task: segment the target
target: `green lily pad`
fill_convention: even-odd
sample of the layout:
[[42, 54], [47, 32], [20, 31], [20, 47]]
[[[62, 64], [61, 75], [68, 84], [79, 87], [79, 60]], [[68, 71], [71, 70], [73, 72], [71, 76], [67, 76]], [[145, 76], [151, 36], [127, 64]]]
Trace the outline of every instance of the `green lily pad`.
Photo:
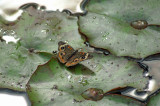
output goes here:
[[24, 13], [18, 22], [15, 26], [15, 31], [17, 35], [21, 40], [21, 45], [27, 48], [33, 48], [40, 51], [51, 52], [58, 49], [58, 42], [60, 41], [64, 41], [72, 45], [73, 45], [74, 48], [78, 48], [86, 46], [83, 44], [84, 41], [78, 31], [77, 18], [78, 17], [69, 16], [69, 15], [65, 13], [61, 13], [57, 11], [55, 12], [49, 12], [51, 13], [35, 10], [35, 9], [30, 7], [27, 12]]
[[[75, 105], [71, 103], [74, 101], [78, 101], [76, 105], [87, 104], [95, 105], [99, 102], [84, 101], [84, 98], [82, 98], [81, 93], [90, 88], [96, 88], [101, 89], [105, 92], [114, 88], [121, 87], [132, 86], [137, 88], [141, 90], [144, 88], [147, 82], [147, 79], [142, 76], [143, 71], [136, 63], [132, 62], [120, 57], [111, 56], [111, 55], [107, 56], [100, 54], [93, 53], [93, 58], [85, 61], [80, 64], [76, 65], [77, 66], [67, 68], [64, 64], [57, 62], [57, 59], [53, 58], [47, 63], [38, 67], [34, 74], [32, 76], [30, 80], [27, 85], [27, 92], [31, 101], [33, 106], [36, 105], [59, 105], [63, 102], [66, 105]], [[104, 98], [107, 98], [98, 103], [103, 104], [110, 100], [106, 97]], [[125, 101], [120, 99], [119, 102]], [[114, 105], [116, 101], [113, 101]]]
[[89, 2], [87, 7], [86, 7], [89, 12], [94, 12], [98, 14], [103, 14], [119, 18], [130, 22], [134, 20], [139, 20], [143, 19], [148, 21], [149, 23], [156, 24], [160, 24], [159, 17], [158, 19], [157, 14], [160, 14], [160, 11], [156, 11], [159, 10], [159, 5], [160, 1], [154, 0], [140, 0], [142, 1], [137, 0], [131, 1], [133, 0], [122, 0], [117, 2], [116, 0], [100, 0], [102, 1], [97, 0], [93, 0]]
[[158, 94], [150, 98], [149, 102], [148, 102], [147, 106], [159, 106], [160, 102], [160, 94]]
[[38, 65], [46, 63], [52, 56], [51, 54], [47, 53], [30, 53], [26, 48], [22, 47], [17, 48], [16, 44], [5, 44], [4, 42], [0, 42], [0, 50], [1, 50], [0, 54], [0, 58], [1, 62], [0, 63], [0, 88], [7, 88], [16, 90], [21, 91], [25, 91], [25, 87], [32, 74], [36, 69]]
[[[18, 43], [14, 44], [8, 44], [8, 45], [2, 42], [0, 42], [1, 51], [0, 55], [0, 59], [2, 60], [0, 63], [0, 74], [1, 72], [0, 78], [2, 78], [2, 80], [0, 80], [0, 87], [5, 88], [7, 88], [24, 91], [25, 89], [25, 85], [28, 81], [31, 75], [36, 69], [37, 66], [46, 62], [50, 59], [52, 55], [50, 54], [49, 53], [58, 49], [58, 42], [61, 41], [65, 41], [72, 45], [75, 48], [85, 47], [84, 42], [80, 35], [78, 31], [77, 18], [77, 17], [70, 16], [65, 13], [61, 13], [57, 11], [55, 12], [46, 12], [35, 10], [34, 8], [30, 7], [23, 14], [17, 22], [10, 25], [9, 26], [2, 23], [0, 23], [1, 30], [0, 31], [0, 35], [2, 39], [4, 35], [5, 36], [11, 36], [20, 39]], [[31, 52], [35, 51], [38, 52], [42, 52], [39, 54], [29, 53], [29, 51]]]
[[0, 31], [0, 36], [4, 36], [3, 31], [5, 34], [8, 30], [8, 32], [11, 30], [15, 33], [13, 34], [8, 33], [10, 34], [8, 35], [15, 36], [18, 38], [20, 38], [20, 42], [21, 46], [22, 46], [29, 49], [32, 48], [41, 51], [47, 52], [51, 52], [58, 49], [58, 42], [60, 41], [64, 41], [72, 45], [75, 49], [85, 47], [84, 41], [79, 33], [78, 28], [78, 23], [77, 25], [78, 18], [74, 16], [71, 16], [65, 13], [57, 12], [59, 11], [51, 12], [41, 11], [37, 10], [32, 7], [30, 7], [24, 12], [17, 22], [12, 25], [9, 24], [9, 26], [5, 25], [1, 23], [0, 26], [2, 29], [2, 31]]
[[[131, 99], [116, 95], [112, 96], [111, 95], [105, 96], [102, 100], [98, 101], [82, 100], [84, 99], [80, 97], [78, 97], [82, 99], [79, 101], [75, 99], [73, 99], [77, 97], [77, 95], [72, 95], [71, 93], [63, 92], [62, 92], [58, 90], [52, 90], [48, 89], [42, 90], [38, 89], [38, 90], [31, 87], [29, 91], [28, 90], [29, 97], [31, 101], [32, 106], [43, 106], [45, 105], [50, 106], [57, 105], [61, 106], [59, 105], [64, 105], [64, 104], [68, 106], [68, 105], [71, 106], [99, 106], [97, 105], [106, 106], [112, 106], [110, 105], [115, 106], [139, 106], [142, 104], [139, 102], [135, 101]], [[39, 93], [40, 92], [42, 93]]]
[[132, 22], [138, 20], [145, 20], [150, 24], [160, 24], [159, 18], [158, 18], [157, 14], [160, 14], [159, 9], [159, 5], [160, 1], [154, 0], [140, 0], [142, 1], [136, 0], [119, 0], [121, 1], [113, 0], [94, 0], [90, 1], [87, 7], [88, 11], [89, 11], [87, 15], [79, 18], [79, 20], [80, 32], [86, 35], [90, 44], [95, 47], [102, 48], [109, 50], [112, 54], [119, 56], [130, 56], [136, 58], [143, 58], [152, 54], [154, 54], [160, 52], [160, 48], [159, 44], [160, 40], [160, 34], [159, 29], [158, 31], [156, 27], [150, 26], [142, 30], [135, 29], [129, 24]]

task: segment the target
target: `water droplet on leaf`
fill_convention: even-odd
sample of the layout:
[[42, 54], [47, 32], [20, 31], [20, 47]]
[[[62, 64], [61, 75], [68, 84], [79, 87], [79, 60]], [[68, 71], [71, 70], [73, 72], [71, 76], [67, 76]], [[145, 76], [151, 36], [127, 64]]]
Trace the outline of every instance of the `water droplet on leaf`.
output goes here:
[[96, 17], [93, 17], [93, 19], [96, 19]]
[[49, 39], [49, 41], [52, 41], [52, 39]]
[[85, 79], [83, 78], [85, 77], [81, 77], [79, 81], [78, 82], [84, 86], [88, 85], [89, 84], [87, 80]]
[[48, 29], [44, 29], [42, 30], [41, 31], [41, 32], [46, 34], [47, 33], [50, 31]]
[[61, 96], [63, 95], [62, 92], [59, 92], [58, 95]]
[[69, 81], [72, 77], [70, 74], [68, 77], [68, 79]]

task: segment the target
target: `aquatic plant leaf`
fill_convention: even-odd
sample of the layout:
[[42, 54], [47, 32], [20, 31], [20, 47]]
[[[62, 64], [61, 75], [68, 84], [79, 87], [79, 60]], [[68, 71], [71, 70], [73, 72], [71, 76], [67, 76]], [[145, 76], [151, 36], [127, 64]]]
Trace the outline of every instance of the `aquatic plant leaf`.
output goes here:
[[[0, 36], [4, 37], [5, 36], [11, 36], [20, 39], [14, 46], [10, 46], [13, 45], [9, 43], [8, 45], [3, 42], [1, 42], [1, 51], [3, 51], [0, 55], [1, 60], [6, 60], [1, 62], [0, 63], [1, 68], [0, 70], [2, 74], [1, 76], [2, 78], [1, 82], [0, 87], [13, 89], [18, 90], [25, 90], [25, 85], [27, 82], [30, 76], [35, 70], [37, 66], [44, 63], [48, 61], [52, 55], [53, 54], [49, 54], [58, 49], [58, 42], [61, 41], [65, 41], [72, 45], [75, 49], [78, 48], [83, 47], [85, 46], [78, 31], [77, 18], [72, 16], [70, 16], [65, 13], [56, 12], [52, 12], [48, 13], [48, 12], [39, 11], [31, 7], [30, 6], [23, 14], [17, 22], [12, 25], [6, 25], [2, 23], [0, 23], [1, 30], [0, 32]], [[35, 52], [33, 51], [40, 52], [41, 52], [41, 57], [37, 54], [31, 53], [31, 54], [28, 52]], [[49, 56], [44, 53], [42, 54], [42, 52], [48, 52], [49, 55]], [[16, 58], [16, 60], [12, 59], [12, 58]], [[12, 57], [11, 59], [10, 54]], [[12, 63], [10, 62], [13, 61]], [[9, 67], [7, 68], [4, 67]]]
[[[90, 88], [94, 88], [101, 89], [105, 92], [114, 88], [120, 87], [131, 86], [138, 88], [140, 90], [142, 90], [145, 86], [147, 82], [147, 79], [142, 76], [143, 70], [134, 62], [129, 61], [123, 58], [119, 57], [111, 56], [113, 55], [106, 56], [102, 54], [92, 53], [93, 57], [93, 58], [82, 62], [76, 66], [67, 68], [65, 65], [60, 63], [57, 59], [53, 58], [47, 63], [43, 65], [40, 65], [34, 73], [31, 78], [27, 85], [27, 92], [31, 101], [33, 106], [40, 105], [38, 106], [45, 105], [60, 105], [62, 102], [66, 105], [89, 105], [89, 104], [93, 105], [102, 104], [106, 104], [110, 105], [106, 102], [108, 102], [112, 104], [116, 104], [115, 102], [121, 103], [119, 104], [125, 105], [127, 104], [124, 99], [119, 99], [118, 101], [114, 101], [115, 97], [111, 97], [111, 101], [110, 101], [110, 97], [105, 97], [101, 100], [97, 102], [86, 101], [81, 95], [83, 92]], [[76, 102], [75, 104], [73, 103]]]
[[144, 20], [148, 22], [148, 24], [160, 24], [159, 18], [156, 14], [160, 14], [159, 7], [159, 5], [160, 1], [154, 0], [140, 0], [142, 1], [136, 0], [119, 0], [121, 1], [113, 0], [91, 0], [88, 4], [86, 8], [89, 12], [86, 16], [81, 16], [79, 19], [80, 32], [84, 34], [89, 39], [87, 39], [91, 45], [100, 48], [108, 49], [112, 54], [119, 56], [130, 56], [136, 58], [143, 58], [152, 54], [154, 54], [160, 52], [160, 48], [159, 44], [160, 40], [160, 32], [156, 26], [148, 26], [147, 28], [140, 30], [133, 28], [130, 24], [135, 21], [138, 20]]
[[58, 50], [58, 43], [59, 41], [63, 41], [68, 43], [74, 47], [76, 50], [76, 48], [80, 48], [85, 46], [83, 42], [85, 42], [84, 41], [78, 31], [77, 18], [78, 17], [70, 16], [66, 13], [54, 12], [46, 12], [35, 10], [34, 8], [30, 7], [27, 12], [24, 13], [16, 25], [14, 30], [19, 38], [20, 38], [21, 45], [27, 48], [33, 48], [40, 51], [51, 52], [57, 50]]
[[150, 98], [149, 102], [148, 102], [147, 106], [159, 106], [160, 102], [160, 94], [158, 92], [158, 94]]
[[7, 88], [16, 90], [21, 91], [25, 91], [26, 88], [25, 87], [32, 74], [36, 69], [38, 65], [43, 64], [49, 60], [52, 56], [52, 54], [46, 53], [31, 53], [25, 48], [21, 46], [18, 49], [16, 44], [5, 44], [5, 42], [0, 42], [0, 62], [0, 88]]
[[[9, 24], [9, 26], [2, 23], [0, 25], [2, 31], [0, 31], [0, 35], [3, 36], [7, 36], [5, 35], [12, 36], [13, 36], [20, 39], [20, 42], [21, 46], [22, 46], [29, 49], [31, 48], [39, 51], [50, 52], [54, 51], [58, 49], [58, 43], [59, 41], [63, 41], [72, 45], [75, 49], [84, 47], [84, 41], [78, 31], [77, 18], [78, 17], [70, 16], [65, 13], [61, 13], [57, 11], [55, 12], [51, 12], [39, 11], [33, 8], [33, 7], [29, 7], [23, 14], [17, 22], [12, 25]], [[15, 32], [14, 33], [14, 34], [11, 33]]]

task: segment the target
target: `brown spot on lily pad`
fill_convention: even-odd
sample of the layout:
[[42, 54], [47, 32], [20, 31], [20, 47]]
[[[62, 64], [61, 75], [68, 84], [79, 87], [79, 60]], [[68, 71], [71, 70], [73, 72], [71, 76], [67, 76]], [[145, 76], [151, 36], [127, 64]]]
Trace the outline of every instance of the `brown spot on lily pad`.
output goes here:
[[34, 48], [30, 48], [29, 50], [28, 48], [29, 53], [34, 53], [35, 49]]
[[140, 30], [144, 29], [148, 27], [148, 22], [144, 20], [138, 20], [131, 22], [131, 24], [130, 25], [134, 28]]
[[53, 85], [54, 86], [50, 89], [54, 90], [52, 89], [58, 89], [58, 86], [57, 85]]
[[102, 94], [104, 94], [103, 90], [95, 88], [90, 88], [88, 89], [81, 94], [84, 99], [88, 100], [97, 101], [102, 99], [104, 95]]

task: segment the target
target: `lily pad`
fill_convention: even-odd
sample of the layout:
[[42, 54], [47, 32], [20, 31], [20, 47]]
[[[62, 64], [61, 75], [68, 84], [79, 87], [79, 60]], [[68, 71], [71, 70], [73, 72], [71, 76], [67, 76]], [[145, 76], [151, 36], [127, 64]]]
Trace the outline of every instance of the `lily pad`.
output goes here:
[[[107, 56], [100, 54], [93, 53], [93, 58], [85, 61], [73, 67], [68, 67], [70, 68], [65, 67], [65, 65], [58, 62], [57, 59], [53, 58], [47, 63], [43, 65], [40, 65], [32, 76], [30, 80], [27, 85], [27, 92], [31, 101], [33, 106], [36, 105], [60, 105], [62, 102], [67, 105], [75, 105], [71, 103], [78, 100], [77, 105], [80, 105], [84, 103], [93, 105], [96, 105], [98, 102], [84, 101], [84, 98], [82, 98], [81, 93], [90, 88], [96, 88], [101, 89], [105, 92], [114, 88], [121, 87], [132, 86], [137, 88], [141, 90], [144, 88], [147, 82], [147, 79], [142, 76], [143, 70], [134, 62], [132, 62], [120, 57], [111, 56], [111, 55]], [[105, 104], [109, 100], [107, 97], [100, 102], [99, 103]], [[115, 104], [115, 101], [113, 101], [113, 104]]]
[[0, 51], [1, 49], [0, 56], [0, 61], [1, 59], [0, 66], [0, 88], [7, 88], [16, 90], [21, 91], [25, 91], [25, 87], [27, 83], [30, 78], [30, 77], [36, 69], [38, 65], [43, 64], [49, 60], [52, 56], [51, 54], [47, 53], [30, 53], [27, 49], [23, 47], [18, 47], [18, 49], [16, 44], [7, 44], [4, 42], [0, 42]]
[[148, 24], [160, 24], [157, 14], [160, 14], [159, 9], [159, 5], [160, 1], [154, 0], [140, 0], [142, 1], [136, 0], [119, 0], [121, 1], [113, 0], [93, 0], [91, 1], [90, 1], [87, 7], [88, 11], [89, 11], [87, 15], [82, 17], [83, 16], [79, 17], [79, 21], [80, 31], [81, 33], [85, 34], [88, 39], [88, 41], [91, 45], [99, 48], [103, 48], [108, 50], [113, 54], [119, 56], [128, 56], [136, 58], [143, 58], [152, 54], [154, 54], [160, 52], [160, 48], [159, 44], [160, 40], [160, 32], [156, 28], [152, 26], [148, 26], [147, 28], [141, 30], [135, 29], [130, 25], [132, 21], [133, 22], [137, 20], [144, 20], [148, 22]]
[[22, 46], [29, 49], [32, 48], [41, 51], [47, 52], [51, 52], [58, 49], [58, 42], [60, 41], [64, 41], [72, 45], [75, 49], [77, 48], [84, 47], [84, 41], [79, 33], [78, 28], [77, 21], [78, 21], [77, 17], [71, 16], [65, 13], [62, 13], [58, 11], [53, 12], [39, 11], [32, 7], [29, 7], [22, 15], [18, 21], [12, 25], [8, 26], [1, 23], [0, 25], [2, 29], [1, 33], [2, 35], [0, 36], [4, 36], [3, 32], [5, 32], [9, 30], [12, 30], [14, 33], [15, 34], [11, 36], [15, 36], [19, 38], [20, 38], [20, 42], [21, 46]]
[[[0, 42], [1, 48], [0, 59], [2, 60], [0, 63], [0, 74], [1, 72], [0, 78], [2, 78], [2, 80], [0, 80], [0, 87], [7, 88], [24, 91], [25, 89], [25, 85], [28, 81], [31, 75], [36, 69], [37, 66], [46, 62], [50, 59], [52, 55], [48, 53], [50, 53], [58, 49], [58, 42], [61, 41], [65, 41], [72, 45], [75, 49], [78, 48], [83, 47], [85, 46], [78, 31], [77, 18], [77, 17], [70, 16], [65, 13], [55, 12], [46, 12], [35, 10], [34, 8], [30, 7], [27, 11], [23, 13], [22, 17], [15, 23], [12, 24], [14, 25], [9, 25], [9, 26], [2, 23], [0, 23], [1, 30], [0, 31], [0, 35], [2, 39], [4, 35], [5, 36], [11, 36], [20, 39], [17, 44], [5, 44], [4, 42]], [[29, 53], [34, 51], [38, 52], [42, 52], [39, 54]], [[49, 52], [47, 53], [44, 52]]]
[[156, 94], [158, 95], [153, 96], [149, 101], [147, 106], [159, 106], [160, 102], [160, 94]]
[[15, 31], [17, 35], [21, 40], [21, 45], [27, 48], [35, 48], [35, 49], [40, 51], [51, 52], [58, 49], [58, 42], [60, 41], [64, 41], [72, 45], [73, 45], [74, 48], [78, 48], [86, 46], [83, 44], [84, 41], [78, 31], [77, 18], [78, 17], [69, 16], [69, 15], [65, 13], [61, 13], [57, 11], [55, 12], [46, 12], [35, 10], [35, 9], [30, 7], [27, 12], [24, 13], [19, 21], [15, 26]]

